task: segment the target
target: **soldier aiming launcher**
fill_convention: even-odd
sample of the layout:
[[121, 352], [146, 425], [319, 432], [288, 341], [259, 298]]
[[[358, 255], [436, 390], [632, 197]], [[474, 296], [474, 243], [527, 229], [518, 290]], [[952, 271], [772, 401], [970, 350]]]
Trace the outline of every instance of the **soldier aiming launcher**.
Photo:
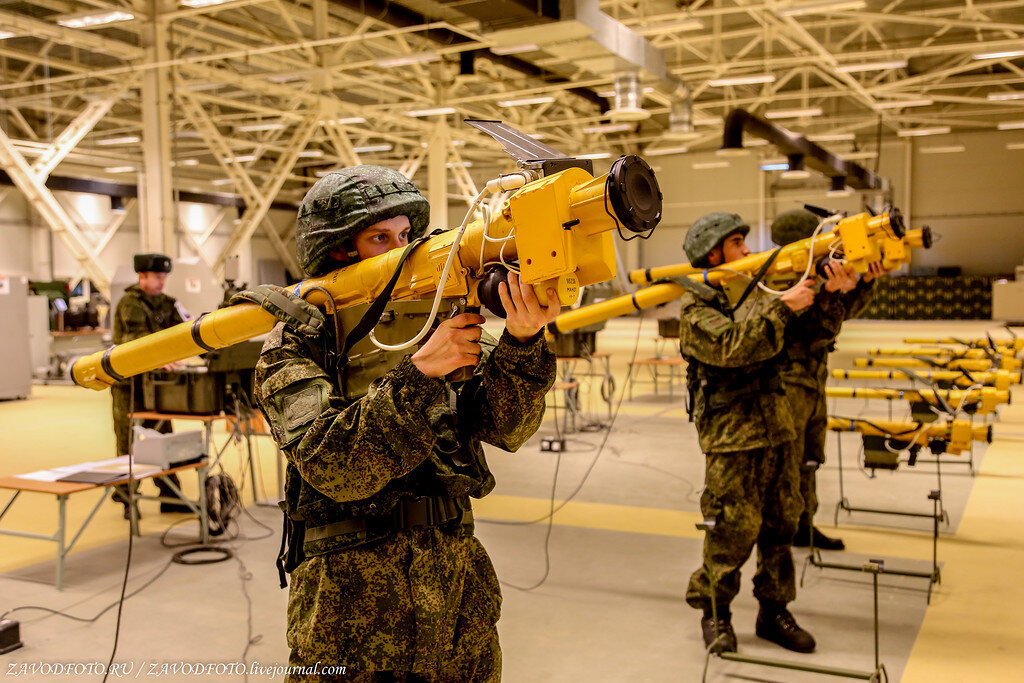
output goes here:
[[[662, 197], [653, 170], [636, 155], [619, 157], [606, 175], [594, 178], [590, 160], [573, 159], [497, 121], [466, 121], [496, 138], [519, 163], [521, 171], [492, 180], [476, 199], [479, 204], [486, 193], [519, 189], [491, 215], [426, 239], [407, 248], [392, 251], [299, 283], [293, 291], [318, 307], [326, 305], [328, 295], [338, 308], [374, 301], [396, 275], [392, 300], [430, 299], [437, 295], [454, 298], [471, 307], [482, 303], [493, 311], [501, 309], [496, 286], [505, 279], [506, 266], [517, 260], [522, 282], [534, 285], [542, 304], [547, 300], [546, 289], [554, 286], [563, 305], [575, 302], [580, 287], [614, 278], [616, 261], [613, 230], [649, 235], [661, 218]], [[72, 377], [78, 385], [100, 390], [124, 378], [270, 332], [278, 319], [255, 304], [239, 304], [133, 341], [79, 359], [72, 368]]]
[[[655, 281], [663, 278], [684, 277], [717, 285], [742, 277], [751, 277], [769, 264], [763, 275], [792, 273], [796, 275], [805, 272], [813, 259], [826, 255], [841, 246], [847, 262], [852, 264], [856, 272], [864, 273], [871, 262], [882, 261], [892, 267], [909, 260], [910, 248], [931, 247], [931, 232], [927, 227], [906, 233], [899, 210], [893, 209], [876, 217], [866, 213], [839, 219], [835, 230], [790, 244], [780, 249], [753, 254], [720, 267], [704, 270], [685, 264], [633, 271], [630, 277], [634, 283]], [[672, 282], [660, 282], [635, 292], [561, 314], [547, 327], [551, 334], [564, 333], [602, 321], [668, 302], [680, 297], [685, 290], [683, 285]]]

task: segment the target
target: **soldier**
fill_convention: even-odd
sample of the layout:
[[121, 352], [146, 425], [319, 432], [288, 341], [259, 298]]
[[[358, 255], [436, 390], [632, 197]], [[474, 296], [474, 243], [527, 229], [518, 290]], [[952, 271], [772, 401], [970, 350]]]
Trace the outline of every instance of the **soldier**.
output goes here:
[[[113, 344], [121, 344], [178, 324], [189, 316], [175, 299], [163, 293], [167, 276], [172, 268], [172, 259], [162, 254], [149, 253], [134, 255], [133, 265], [138, 277], [138, 283], [127, 287], [115, 310], [113, 318]], [[116, 382], [111, 388], [113, 421], [117, 456], [129, 454], [131, 420], [129, 415], [136, 407], [131, 405], [132, 382], [135, 382], [135, 398], [139, 396], [140, 388], [139, 377]], [[112, 499], [124, 505], [124, 519], [131, 519], [127, 484], [114, 487]], [[191, 512], [190, 508], [182, 503], [162, 501], [160, 507], [160, 512]], [[140, 424], [167, 434], [173, 430], [169, 421], [147, 420]], [[172, 489], [161, 479], [155, 479], [161, 496], [178, 498]], [[177, 476], [172, 474], [168, 477], [178, 486]]]
[[[687, 378], [691, 418], [696, 424], [701, 448], [706, 456], [706, 478], [700, 506], [705, 519], [715, 521], [705, 536], [702, 566], [691, 576], [686, 595], [687, 604], [703, 611], [701, 626], [705, 644], [727, 652], [738, 649], [729, 606], [740, 587], [740, 570], [756, 544], [758, 551], [757, 571], [754, 577], [754, 594], [760, 604], [755, 634], [796, 652], [811, 652], [815, 646], [814, 637], [798, 625], [786, 606], [795, 598], [795, 574], [790, 546], [802, 506], [799, 490], [799, 464], [791, 445], [795, 436], [791, 417], [783, 396], [780, 375], [786, 325], [813, 302], [814, 294], [808, 279], [780, 297], [772, 297], [751, 286], [744, 301], [730, 302], [722, 289], [687, 280], [681, 301], [680, 348], [688, 363]], [[691, 264], [705, 268], [721, 266], [750, 254], [744, 240], [750, 228], [738, 214], [718, 212], [703, 216], [690, 227], [683, 245]]]
[[[795, 448], [800, 457], [800, 486], [804, 504], [793, 546], [812, 547], [828, 550], [842, 550], [846, 547], [841, 539], [829, 537], [813, 525], [813, 517], [817, 510], [816, 472], [825, 459], [827, 420], [825, 389], [827, 378], [827, 355], [833, 349], [843, 321], [860, 314], [868, 304], [873, 293], [873, 280], [884, 271], [880, 263], [871, 264], [868, 271], [858, 280], [851, 267], [832, 262], [824, 266], [831, 277], [825, 288], [827, 293], [818, 297], [820, 316], [804, 315], [794, 320], [787, 326], [785, 346], [787, 361], [782, 372], [783, 383], [793, 415], [796, 434]], [[780, 213], [771, 225], [772, 240], [780, 247], [810, 237], [819, 224], [818, 216], [804, 209], [796, 209]], [[838, 289], [833, 288], [832, 282], [837, 283]]]
[[[256, 394], [288, 462], [286, 481], [286, 541], [278, 569], [291, 572], [287, 635], [293, 667], [345, 666], [347, 680], [497, 681], [500, 677], [501, 656], [496, 627], [502, 597], [489, 556], [473, 534], [471, 498], [485, 496], [496, 484], [484, 457], [481, 440], [514, 452], [536, 431], [543, 416], [545, 394], [555, 377], [555, 361], [541, 330], [560, 310], [552, 289], [549, 306], [540, 306], [532, 290], [511, 273], [498, 291], [508, 314], [504, 333], [497, 342], [481, 335], [482, 316], [466, 311], [440, 323], [414, 353], [376, 351], [363, 340], [336, 355], [339, 340], [318, 311], [293, 295], [282, 306], [291, 309], [268, 337], [256, 370]], [[357, 166], [330, 173], [315, 183], [300, 205], [296, 236], [299, 263], [310, 276], [321, 276], [341, 266], [399, 248], [425, 233], [430, 206], [413, 184], [396, 171], [377, 166]], [[422, 310], [422, 302], [392, 305], [379, 319], [378, 335], [385, 326], [396, 340], [413, 337], [423, 320], [405, 314], [403, 306]], [[454, 386], [444, 378], [454, 370], [475, 365], [471, 380]], [[301, 669], [290, 672], [290, 681], [308, 680]], [[342, 324], [342, 335], [354, 334], [356, 326]]]

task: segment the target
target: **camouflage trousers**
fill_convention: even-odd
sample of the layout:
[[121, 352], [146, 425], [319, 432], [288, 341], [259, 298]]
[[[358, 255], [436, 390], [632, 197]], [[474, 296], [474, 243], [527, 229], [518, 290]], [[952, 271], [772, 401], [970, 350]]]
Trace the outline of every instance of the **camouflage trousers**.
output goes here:
[[819, 465], [824, 464], [828, 414], [824, 392], [800, 385], [792, 385], [787, 384], [785, 388], [787, 400], [790, 406], [797, 435], [794, 445], [795, 452], [800, 454], [800, 490], [805, 504], [800, 517], [800, 526], [811, 526], [819, 505], [816, 488], [816, 476]]
[[[110, 390], [112, 399], [112, 414], [114, 426], [116, 456], [129, 454], [131, 421], [130, 415], [133, 407], [131, 406], [132, 392], [129, 382], [135, 380], [127, 380], [112, 385]], [[156, 430], [162, 433], [169, 433], [173, 431], [169, 421], [146, 420], [141, 422], [142, 427]], [[128, 485], [113, 486], [112, 499], [127, 505], [128, 497]], [[154, 479], [161, 495], [178, 499], [171, 488], [161, 479]], [[168, 478], [173, 480], [174, 484], [180, 488], [180, 483], [176, 474], [171, 474]], [[136, 400], [138, 396], [138, 387], [136, 387]], [[137, 481], [134, 485], [136, 491], [138, 487]]]
[[[711, 599], [720, 605], [728, 605], [739, 592], [741, 568], [756, 545], [758, 553], [753, 595], [760, 601], [787, 603], [793, 600], [796, 594], [794, 565], [790, 548], [803, 503], [799, 490], [799, 461], [790, 444], [778, 447], [735, 452], [706, 454], [706, 471], [705, 488], [701, 498], [701, 510], [705, 519], [715, 519], [715, 527], [705, 535], [702, 566], [691, 576], [686, 595], [687, 604], [699, 609], [708, 606]], [[716, 585], [714, 596], [711, 587], [712, 576]]]

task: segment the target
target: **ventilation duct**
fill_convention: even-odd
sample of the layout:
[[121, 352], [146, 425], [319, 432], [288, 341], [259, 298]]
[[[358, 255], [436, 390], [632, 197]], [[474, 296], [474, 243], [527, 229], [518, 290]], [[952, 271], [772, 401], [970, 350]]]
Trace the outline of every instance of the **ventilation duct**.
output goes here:
[[681, 86], [673, 94], [670, 107], [669, 122], [669, 127], [665, 134], [669, 138], [684, 138], [692, 136], [695, 132], [693, 120], [693, 111], [692, 98], [687, 88]]
[[642, 107], [642, 92], [638, 72], [628, 72], [616, 76], [612, 108], [607, 112], [607, 116], [613, 121], [620, 122], [646, 120], [651, 114]]

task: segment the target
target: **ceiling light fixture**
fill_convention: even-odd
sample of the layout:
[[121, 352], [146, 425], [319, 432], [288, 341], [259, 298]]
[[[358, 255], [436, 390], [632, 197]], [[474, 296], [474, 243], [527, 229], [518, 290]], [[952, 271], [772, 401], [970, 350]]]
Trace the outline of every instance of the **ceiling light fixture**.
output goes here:
[[622, 123], [616, 124], [601, 124], [582, 128], [582, 132], [586, 134], [592, 134], [624, 132], [633, 131], [635, 127], [635, 124]]
[[389, 143], [382, 143], [380, 144], [368, 145], [352, 148], [357, 153], [384, 152], [393, 150], [393, 145]]
[[851, 133], [828, 133], [809, 135], [805, 136], [808, 141], [815, 142], [835, 142], [854, 141], [856, 137], [855, 133], [849, 132]]
[[322, 158], [324, 154], [323, 150], [317, 149], [310, 149], [299, 152], [298, 157], [301, 158]]
[[951, 130], [951, 126], [938, 126], [934, 127], [929, 127], [905, 129], [897, 131], [898, 137], [914, 137], [932, 135], [948, 134]]
[[180, 5], [185, 7], [194, 8], [199, 8], [213, 6], [228, 2], [231, 0], [180, 0]]
[[841, 176], [834, 176], [830, 178], [830, 189], [826, 192], [826, 196], [832, 198], [851, 196], [853, 191], [846, 187], [845, 182], [845, 177]]
[[779, 15], [788, 17], [809, 15], [814, 14], [827, 14], [840, 11], [862, 9], [865, 7], [865, 0], [818, 0], [810, 2], [805, 2], [784, 7], [781, 7], [775, 10]]
[[555, 96], [536, 96], [516, 99], [498, 101], [497, 105], [501, 107], [507, 107], [524, 106], [550, 103], [555, 101]]
[[1007, 130], [1024, 129], [1024, 119], [1019, 121], [1012, 121], [1000, 122], [996, 125], [998, 130]]
[[947, 146], [939, 146], [923, 147], [919, 148], [919, 152], [926, 154], [955, 153], [964, 152], [966, 149], [964, 145], [951, 145]]
[[439, 61], [441, 56], [433, 53], [420, 53], [379, 59], [376, 63], [379, 67], [386, 68], [422, 64]]
[[980, 53], [972, 55], [972, 59], [978, 60], [1011, 58], [1024, 56], [1024, 50], [1011, 50], [1007, 51], [1000, 51], [996, 52]]
[[922, 99], [906, 100], [897, 100], [876, 102], [873, 106], [875, 110], [899, 109], [909, 107], [928, 106], [934, 104], [934, 100], [923, 98]]
[[127, 144], [131, 144], [140, 142], [141, 138], [135, 135], [126, 135], [122, 136], [118, 136], [96, 140], [96, 144], [102, 146], [109, 146]]
[[647, 148], [644, 153], [647, 156], [658, 156], [678, 154], [683, 154], [688, 152], [688, 147], [684, 146], [677, 146], [673, 147], [667, 147], [656, 149]]
[[259, 132], [277, 130], [282, 130], [286, 127], [283, 123], [277, 122], [268, 122], [264, 123], [248, 124], [237, 126], [233, 129], [237, 132]]
[[788, 156], [788, 169], [781, 174], [782, 179], [804, 179], [810, 177], [811, 173], [804, 168], [804, 156], [801, 154], [792, 154]]
[[188, 159], [184, 159], [176, 161], [172, 161], [172, 166], [196, 166], [200, 163], [198, 159], [186, 158]]
[[580, 159], [600, 159], [609, 158], [612, 156], [610, 152], [600, 152], [596, 153], [591, 153], [585, 154], [575, 155], [575, 158]]
[[108, 167], [104, 169], [105, 172], [113, 174], [126, 173], [135, 172], [137, 167], [131, 166], [116, 166], [114, 167]]
[[855, 73], [886, 70], [890, 69], [905, 68], [908, 64], [907, 60], [902, 60], [880, 61], [840, 65], [836, 67], [836, 71], [842, 73]]
[[784, 162], [780, 162], [778, 163], [768, 163], [760, 165], [760, 171], [769, 171], [788, 170], [788, 163]]
[[989, 93], [986, 98], [990, 101], [1003, 101], [1024, 99], [1024, 91], [1020, 91], [1016, 92], [1007, 92]]
[[453, 107], [439, 107], [427, 109], [409, 111], [404, 113], [406, 116], [415, 117], [425, 117], [429, 116], [454, 114], [457, 110]]
[[797, 118], [811, 116], [820, 116], [824, 111], [819, 107], [809, 107], [787, 110], [782, 110], [766, 111], [764, 114], [765, 118], [770, 119]]
[[725, 168], [730, 166], [730, 161], [721, 161], [697, 162], [692, 164], [692, 168], [698, 170]]
[[519, 45], [495, 46], [490, 48], [490, 51], [495, 54], [504, 56], [539, 50], [541, 48], [536, 44], [521, 44]]
[[843, 159], [850, 160], [867, 160], [876, 158], [879, 154], [875, 151], [856, 151], [854, 152], [845, 153], [841, 155]]
[[473, 161], [462, 161], [460, 162], [450, 162], [446, 163], [446, 168], [468, 168], [473, 166]]
[[340, 118], [322, 121], [322, 124], [327, 125], [345, 125], [365, 123], [366, 119], [363, 117], [344, 117]]
[[10, 38], [15, 36], [15, 34], [11, 32], [3, 30], [0, 30], [0, 40]]
[[135, 18], [134, 14], [126, 10], [118, 8], [114, 9], [93, 10], [59, 17], [56, 22], [62, 26], [70, 28], [83, 29], [119, 22], [131, 20]]
[[224, 159], [225, 163], [241, 163], [250, 162], [256, 160], [256, 155], [249, 154], [251, 155], [241, 155], [233, 157], [229, 157]]
[[219, 179], [214, 179], [210, 181], [212, 185], [218, 186], [222, 185], [233, 184], [234, 180], [227, 178], [217, 178]]
[[776, 78], [774, 74], [757, 74], [759, 75], [742, 76], [713, 79], [708, 81], [708, 85], [712, 87], [723, 87], [741, 85], [769, 83], [775, 82]]
[[1009, 143], [1005, 146], [1007, 150], [1024, 150], [1024, 142], [1019, 143]]

